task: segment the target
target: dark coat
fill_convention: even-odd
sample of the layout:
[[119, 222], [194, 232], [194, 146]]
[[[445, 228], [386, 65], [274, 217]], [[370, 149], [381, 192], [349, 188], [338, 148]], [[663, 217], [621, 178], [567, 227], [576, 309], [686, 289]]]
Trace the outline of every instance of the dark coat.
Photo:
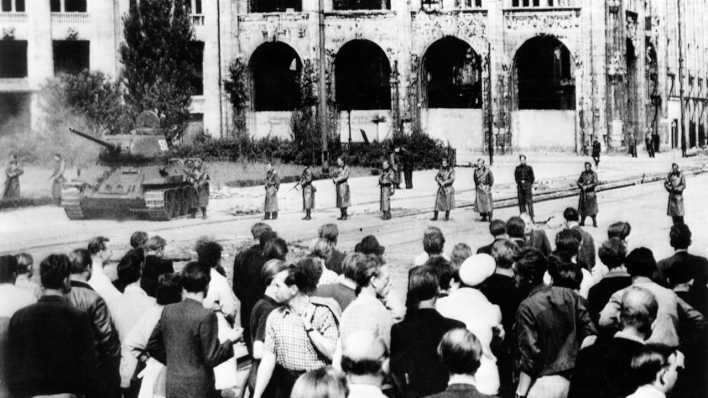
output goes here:
[[595, 266], [596, 262], [595, 248], [594, 239], [590, 233], [586, 231], [580, 226], [576, 226], [572, 228], [578, 231], [582, 237], [579, 248], [577, 258], [577, 262], [580, 266], [590, 270]]
[[580, 189], [578, 209], [579, 213], [583, 216], [596, 216], [598, 213], [598, 206], [596, 192], [595, 190], [599, 182], [597, 174], [592, 170], [590, 171], [583, 171], [577, 181], [577, 185]]
[[685, 215], [683, 193], [686, 187], [686, 182], [683, 173], [680, 172], [676, 173], [672, 172], [667, 175], [664, 185], [669, 194], [667, 210], [667, 215], [674, 217], [679, 216], [681, 217]]
[[78, 281], [71, 281], [71, 290], [67, 295], [68, 300], [74, 307], [88, 315], [93, 327], [93, 333], [95, 344], [97, 361], [100, 363], [113, 359], [119, 358], [121, 354], [121, 345], [118, 335], [107, 306], [104, 300], [86, 283]]
[[140, 287], [151, 297], [156, 297], [157, 285], [158, 279], [161, 275], [174, 273], [173, 262], [153, 255], [148, 255], [145, 259], [145, 263], [143, 267], [140, 283]]
[[448, 381], [448, 371], [439, 358], [436, 350], [442, 336], [448, 331], [455, 328], [465, 328], [464, 323], [443, 317], [435, 309], [422, 309], [420, 310], [409, 310], [403, 320], [392, 327], [391, 334], [391, 371], [399, 382], [403, 384], [406, 397], [418, 397], [438, 392], [443, 391]]
[[238, 253], [235, 258], [233, 270], [234, 270], [233, 288], [234, 292], [241, 303], [241, 309], [240, 314], [241, 324], [244, 329], [244, 338], [250, 354], [252, 348], [250, 337], [250, 318], [253, 307], [263, 294], [265, 290], [264, 284], [261, 278], [261, 270], [265, 260], [262, 253], [262, 248], [258, 244], [250, 247]]
[[467, 384], [453, 384], [448, 386], [446, 390], [437, 394], [427, 396], [426, 398], [480, 398], [495, 397], [480, 393], [474, 386]]
[[[658, 262], [656, 272], [652, 279], [665, 286], [670, 286], [674, 284], [693, 279], [693, 283], [686, 297], [686, 301], [705, 316], [708, 315], [708, 260], [704, 257], [691, 254], [685, 251], [678, 251], [671, 256]], [[669, 281], [672, 277], [675, 281]]]
[[215, 313], [203, 307], [201, 303], [190, 299], [186, 299], [179, 303], [167, 305], [164, 309], [160, 319], [148, 341], [147, 350], [152, 357], [166, 365], [166, 398], [177, 398], [188, 397], [197, 398], [214, 396], [215, 384], [213, 368], [225, 361], [233, 355], [233, 342], [219, 344], [217, 318]]

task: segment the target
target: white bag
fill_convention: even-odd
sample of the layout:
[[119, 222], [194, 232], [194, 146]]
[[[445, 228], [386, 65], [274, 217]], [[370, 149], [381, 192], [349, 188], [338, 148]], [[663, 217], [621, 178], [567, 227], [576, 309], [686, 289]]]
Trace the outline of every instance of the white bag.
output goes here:
[[[237, 366], [235, 357], [233, 356], [215, 368], [214, 367], [215, 387], [217, 390], [221, 390], [235, 387], [238, 383], [237, 378]], [[218, 335], [220, 342], [226, 341], [228, 336], [232, 333], [232, 329], [221, 312], [217, 312], [218, 330]]]

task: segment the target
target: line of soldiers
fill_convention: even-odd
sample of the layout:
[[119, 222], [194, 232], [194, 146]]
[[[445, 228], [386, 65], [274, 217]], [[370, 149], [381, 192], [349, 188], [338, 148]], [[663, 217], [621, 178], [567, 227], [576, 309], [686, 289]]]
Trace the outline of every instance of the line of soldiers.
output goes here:
[[[593, 227], [597, 227], [597, 216], [599, 211], [596, 189], [599, 184], [599, 179], [590, 162], [584, 162], [584, 168], [576, 182], [579, 192], [579, 196], [577, 208], [581, 218], [579, 225], [584, 226], [588, 217], [592, 219]], [[435, 176], [437, 188], [431, 221], [437, 221], [439, 213], [443, 212], [445, 221], [450, 220], [450, 213], [455, 207], [455, 171], [447, 159], [442, 159], [440, 168]], [[475, 209], [480, 215], [482, 221], [492, 221], [494, 207], [492, 190], [495, 180], [491, 169], [487, 167], [484, 160], [480, 158], [474, 166], [475, 200]], [[519, 212], [527, 214], [534, 223], [533, 190], [535, 182], [534, 170], [527, 162], [526, 155], [519, 155], [519, 162], [514, 171]], [[664, 185], [669, 195], [667, 214], [672, 217], [674, 224], [684, 223], [684, 215], [683, 192], [686, 187], [685, 177], [677, 164], [673, 162], [671, 171], [665, 179]], [[380, 191], [379, 209], [383, 220], [391, 219], [391, 199], [400, 181], [396, 171], [388, 160], [384, 160], [378, 181]], [[336, 194], [336, 206], [341, 211], [338, 220], [348, 220], [347, 208], [351, 206], [349, 185], [350, 169], [340, 156], [337, 160], [337, 168], [332, 178]], [[280, 183], [279, 177], [272, 165], [268, 163], [265, 181], [265, 219], [276, 219], [278, 212], [277, 194]], [[303, 207], [305, 214], [304, 220], [311, 220], [311, 212], [314, 207], [316, 189], [313, 184], [313, 174], [309, 164], [303, 171], [298, 182], [293, 188], [301, 187]]]

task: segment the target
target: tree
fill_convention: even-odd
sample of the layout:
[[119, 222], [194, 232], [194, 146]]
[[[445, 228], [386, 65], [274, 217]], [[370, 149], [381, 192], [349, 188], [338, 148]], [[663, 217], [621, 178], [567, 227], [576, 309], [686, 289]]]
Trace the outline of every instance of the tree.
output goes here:
[[232, 107], [234, 130], [234, 135], [238, 136], [246, 134], [246, 111], [248, 107], [249, 96], [248, 95], [247, 81], [248, 77], [248, 68], [241, 58], [237, 58], [229, 65], [229, 78], [224, 81], [224, 88], [229, 98]]
[[180, 137], [189, 119], [189, 113], [195, 73], [202, 61], [194, 50], [194, 35], [189, 10], [189, 0], [141, 0], [131, 7], [129, 13], [123, 20], [125, 41], [119, 50], [124, 68], [123, 74], [127, 89], [125, 100], [135, 115], [145, 110], [156, 110], [161, 119], [163, 129], [170, 144]]

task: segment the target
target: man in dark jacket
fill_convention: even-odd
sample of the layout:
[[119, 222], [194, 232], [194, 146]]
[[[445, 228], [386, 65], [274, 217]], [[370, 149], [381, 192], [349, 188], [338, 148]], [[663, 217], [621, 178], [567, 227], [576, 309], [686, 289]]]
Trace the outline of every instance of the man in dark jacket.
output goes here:
[[579, 213], [575, 208], [569, 207], [564, 210], [563, 215], [566, 224], [566, 228], [578, 231], [581, 237], [580, 246], [577, 255], [577, 264], [590, 271], [595, 267], [596, 260], [594, 239], [591, 234], [584, 230], [582, 226], [578, 223], [579, 219]]
[[209, 271], [197, 262], [190, 262], [182, 272], [183, 302], [167, 305], [150, 337], [146, 348], [149, 355], [166, 366], [166, 398], [194, 397], [199, 398], [209, 398], [216, 397], [215, 384], [213, 368], [227, 360], [233, 355], [233, 345], [240, 337], [240, 332], [232, 332], [224, 343], [219, 344], [217, 318], [215, 313], [203, 307], [203, 303], [210, 280]]
[[120, 398], [120, 376], [119, 372], [121, 353], [121, 347], [117, 332], [113, 324], [111, 316], [105, 302], [90, 286], [87, 282], [91, 273], [91, 259], [88, 249], [76, 249], [70, 253], [69, 257], [71, 262], [70, 275], [70, 280], [71, 289], [67, 295], [69, 302], [77, 309], [87, 314], [92, 324], [94, 345], [96, 353], [98, 380], [95, 393], [97, 397]]
[[498, 241], [503, 240], [508, 238], [507, 233], [506, 224], [503, 220], [495, 219], [490, 221], [489, 227], [489, 231], [492, 236], [494, 240], [489, 244], [481, 247], [477, 250], [477, 254], [487, 254], [491, 255], [492, 250], [492, 246]]
[[437, 394], [428, 396], [427, 398], [483, 398], [491, 396], [480, 393], [475, 386], [475, 374], [480, 366], [482, 353], [482, 347], [480, 342], [473, 333], [464, 328], [457, 328], [448, 332], [443, 336], [438, 348], [438, 353], [443, 363], [449, 371], [449, 382], [446, 390]]
[[67, 256], [54, 254], [47, 257], [40, 265], [41, 282], [44, 294], [37, 303], [16, 312], [11, 319], [8, 329], [8, 351], [5, 360], [13, 366], [6, 367], [6, 376], [7, 384], [13, 396], [23, 397], [60, 394], [86, 395], [92, 392], [97, 376], [91, 325], [87, 314], [71, 306], [65, 297], [70, 288], [69, 276], [70, 270], [70, 262]]
[[174, 273], [173, 261], [163, 258], [166, 245], [165, 239], [157, 235], [149, 238], [145, 245], [145, 263], [142, 272], [140, 283], [140, 287], [151, 297], [156, 297], [157, 284], [158, 278], [162, 275]]
[[521, 213], [527, 212], [533, 222], [534, 219], [533, 200], [533, 185], [535, 181], [534, 173], [532, 167], [526, 164], [526, 155], [519, 155], [520, 164], [515, 168], [515, 179], [517, 186], [517, 195], [519, 208]]
[[464, 328], [465, 324], [459, 321], [443, 317], [435, 308], [435, 303], [440, 287], [436, 271], [430, 267], [424, 266], [419, 266], [412, 269], [409, 274], [407, 301], [407, 311], [403, 320], [392, 327], [391, 334], [391, 372], [402, 385], [406, 396], [413, 396], [418, 397], [442, 391], [446, 388], [448, 380], [447, 369], [436, 353], [438, 343], [443, 335], [448, 331], [455, 328]]

